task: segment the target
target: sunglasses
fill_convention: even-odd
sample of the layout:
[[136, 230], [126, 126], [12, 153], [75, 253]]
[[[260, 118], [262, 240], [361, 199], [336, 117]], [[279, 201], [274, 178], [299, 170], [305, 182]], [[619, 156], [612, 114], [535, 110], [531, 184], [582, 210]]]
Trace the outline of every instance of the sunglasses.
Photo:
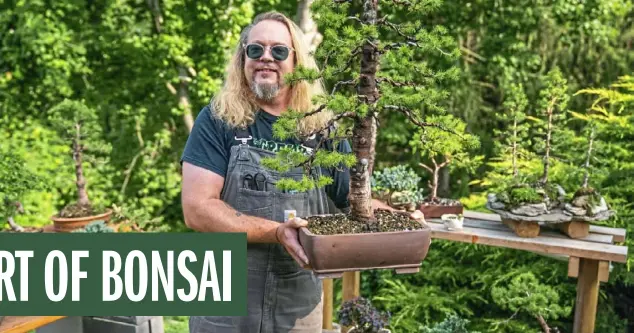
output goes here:
[[[271, 47], [271, 54], [274, 59], [278, 61], [283, 61], [287, 59], [291, 51], [294, 51], [294, 49], [284, 45], [276, 45]], [[251, 59], [255, 60], [261, 58], [264, 54], [265, 48], [262, 44], [252, 43], [245, 46], [246, 55]]]

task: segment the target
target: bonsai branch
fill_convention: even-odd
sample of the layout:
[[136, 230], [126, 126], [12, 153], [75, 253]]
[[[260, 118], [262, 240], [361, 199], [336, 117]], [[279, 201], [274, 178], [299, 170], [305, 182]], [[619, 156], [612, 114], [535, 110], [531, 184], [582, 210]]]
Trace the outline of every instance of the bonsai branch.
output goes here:
[[[352, 62], [355, 58], [355, 57], [361, 53], [362, 49], [359, 45], [352, 51], [348, 60], [344, 65], [344, 66], [334, 71], [333, 70], [332, 76], [337, 75], [341, 73], [350, 68]], [[323, 76], [323, 71], [322, 74]]]
[[376, 81], [378, 83], [387, 82], [396, 87], [400, 87], [407, 86], [416, 87], [417, 85], [416, 83], [409, 81], [404, 82], [396, 81], [392, 80], [394, 79], [386, 78], [377, 78]]
[[318, 113], [324, 110], [326, 106], [326, 104], [323, 104], [318, 107], [318, 108], [303, 115], [304, 117], [308, 117]]
[[544, 333], [550, 333], [551, 331], [551, 330], [544, 318], [540, 315], [538, 314], [534, 316], [536, 317], [536, 318], [540, 324], [541, 327]]
[[410, 121], [421, 128], [428, 127], [433, 127], [458, 136], [458, 137], [463, 138], [460, 134], [440, 124], [426, 122], [415, 118], [411, 110], [405, 107], [393, 105], [386, 105], [382, 108], [398, 111], [402, 113], [407, 116]]
[[356, 117], [356, 113], [352, 111], [348, 111], [348, 112], [341, 113], [336, 115], [326, 123], [323, 127], [316, 129], [313, 131], [305, 135], [306, 137], [310, 137], [327, 129], [331, 127], [334, 123], [343, 118], [354, 118]]
[[331, 95], [334, 95], [338, 88], [343, 85], [353, 85], [358, 81], [354, 80], [349, 80], [347, 81], [340, 81], [335, 84], [332, 90]]
[[[399, 26], [395, 24], [388, 21], [387, 20], [387, 16], [385, 16], [376, 22], [379, 24], [385, 25], [389, 27], [393, 30], [397, 32], [400, 36], [404, 37], [409, 40], [413, 39], [412, 37], [407, 35], [402, 32]], [[410, 3], [408, 2], [407, 2], [408, 4]], [[394, 1], [396, 0], [392, 0]]]

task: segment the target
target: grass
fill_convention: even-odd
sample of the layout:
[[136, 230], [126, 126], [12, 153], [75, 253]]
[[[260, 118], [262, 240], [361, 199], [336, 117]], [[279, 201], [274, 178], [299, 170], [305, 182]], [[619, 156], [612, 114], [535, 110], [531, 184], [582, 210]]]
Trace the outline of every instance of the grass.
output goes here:
[[164, 316], [164, 327], [165, 333], [185, 333], [189, 332], [188, 322], [189, 318], [188, 316]]

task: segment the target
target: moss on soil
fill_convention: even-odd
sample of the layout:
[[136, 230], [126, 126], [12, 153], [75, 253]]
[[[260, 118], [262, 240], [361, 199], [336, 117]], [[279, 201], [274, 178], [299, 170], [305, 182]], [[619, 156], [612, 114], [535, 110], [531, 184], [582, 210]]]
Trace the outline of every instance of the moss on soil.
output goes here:
[[[362, 233], [369, 233], [373, 232], [367, 223], [354, 220], [350, 214], [335, 214], [337, 215], [317, 216], [307, 218], [308, 224], [308, 229], [314, 234], [323, 235]], [[375, 212], [377, 232], [390, 232], [422, 229], [421, 224], [415, 220], [410, 218], [408, 213], [390, 212], [386, 210], [376, 210]]]

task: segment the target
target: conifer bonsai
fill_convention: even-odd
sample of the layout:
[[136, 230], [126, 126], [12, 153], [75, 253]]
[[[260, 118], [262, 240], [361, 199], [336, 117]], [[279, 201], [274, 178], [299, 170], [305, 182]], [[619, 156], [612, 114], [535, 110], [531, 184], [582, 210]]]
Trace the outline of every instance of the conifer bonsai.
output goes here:
[[29, 192], [37, 190], [45, 189], [46, 187], [42, 179], [26, 167], [26, 161], [19, 155], [10, 151], [4, 152], [0, 150], [0, 221], [7, 222], [13, 231], [18, 232], [22, 232], [26, 230], [14, 221], [15, 214], [24, 213], [24, 209], [22, 201]]
[[555, 223], [571, 222], [571, 218], [562, 211], [565, 200], [566, 193], [560, 185], [549, 182], [549, 175], [553, 158], [553, 148], [554, 136], [562, 125], [567, 112], [566, 107], [568, 102], [567, 83], [559, 69], [554, 67], [546, 76], [543, 83], [544, 87], [540, 92], [540, 100], [538, 106], [538, 112], [539, 118], [534, 119], [538, 125], [535, 129], [540, 139], [534, 142], [534, 148], [541, 155], [543, 167], [541, 175], [521, 175], [517, 162], [519, 154], [521, 137], [525, 130], [522, 123], [526, 117], [523, 113], [526, 103], [520, 85], [512, 88], [508, 103], [504, 105], [509, 108], [509, 113], [511, 135], [508, 141], [513, 163], [512, 176], [502, 188], [499, 193], [489, 193], [487, 207], [501, 215], [503, 221], [511, 226], [520, 236], [529, 237], [536, 237], [539, 233], [539, 227], [538, 222]]
[[[320, 78], [331, 87], [328, 94], [314, 97], [314, 109], [309, 111], [289, 110], [280, 117], [273, 128], [274, 136], [280, 139], [296, 138], [305, 143], [315, 135], [319, 137], [316, 149], [310, 155], [288, 149], [280, 149], [276, 157], [262, 161], [265, 166], [283, 173], [292, 167], [303, 166], [306, 171], [303, 180], [285, 179], [275, 185], [281, 190], [307, 190], [317, 186], [325, 186], [333, 181], [327, 177], [310, 175], [311, 167], [348, 167], [350, 171], [350, 213], [307, 218], [308, 225], [299, 236], [313, 266], [322, 264], [323, 272], [332, 261], [341, 260], [341, 266], [331, 267], [332, 270], [385, 267], [401, 263], [400, 270], [414, 269], [405, 265], [419, 267], [429, 244], [428, 227], [411, 218], [409, 214], [372, 209], [371, 182], [375, 159], [375, 148], [380, 117], [384, 113], [399, 113], [405, 120], [420, 128], [437, 128], [453, 132], [439, 124], [426, 121], [428, 115], [446, 113], [441, 104], [449, 94], [438, 87], [440, 82], [457, 78], [458, 67], [451, 67], [435, 70], [425, 59], [425, 54], [430, 53], [445, 56], [448, 64], [459, 58], [460, 52], [444, 27], [424, 25], [426, 14], [437, 7], [439, 3], [424, 1], [360, 0], [316, 0], [311, 7], [315, 20], [324, 33], [324, 39], [315, 53], [320, 69], [316, 70], [299, 66], [284, 79], [289, 84], [305, 81], [313, 83]], [[346, 242], [356, 254], [345, 264], [345, 254], [318, 263], [310, 255], [323, 256], [307, 236], [308, 232], [319, 235], [349, 236]], [[361, 234], [373, 234], [379, 237], [413, 237], [413, 240], [391, 238], [393, 258], [382, 260], [380, 255], [387, 254], [375, 245], [379, 240], [355, 244], [351, 242], [364, 242]], [[329, 112], [333, 117], [323, 128], [310, 132], [302, 131], [301, 121], [320, 112]], [[323, 143], [326, 138], [334, 139], [335, 147], [342, 138], [351, 139], [352, 155], [324, 149]], [[389, 20], [395, 14], [405, 23], [395, 24]], [[358, 262], [359, 253], [363, 253], [364, 263]], [[416, 236], [416, 230], [421, 231], [426, 235]]]
[[390, 206], [397, 209], [405, 208], [408, 211], [414, 211], [416, 208], [416, 204], [424, 200], [424, 196], [423, 189], [418, 188], [418, 184], [421, 179], [412, 169], [404, 165], [397, 165], [397, 166], [386, 168], [380, 171], [375, 171], [372, 178], [372, 191], [375, 192], [380, 199], [385, 201]]
[[[111, 148], [101, 140], [101, 129], [96, 111], [80, 101], [66, 99], [50, 109], [49, 114], [50, 122], [57, 131], [60, 137], [69, 144], [75, 173], [76, 201], [68, 204], [62, 208], [58, 215], [53, 217], [57, 231], [70, 231], [84, 226], [94, 220], [108, 220], [112, 210], [103, 210], [95, 207], [89, 197], [88, 183], [83, 162], [94, 161], [99, 154], [107, 154]], [[60, 226], [63, 222], [68, 228]]]
[[[452, 161], [459, 161], [464, 162], [469, 159], [468, 149], [476, 148], [479, 144], [478, 138], [466, 132], [466, 124], [462, 121], [450, 115], [443, 115], [439, 116], [431, 116], [426, 119], [428, 123], [440, 124], [440, 127], [422, 128], [410, 143], [413, 147], [415, 152], [420, 149], [422, 155], [430, 162], [418, 164], [431, 174], [432, 178], [428, 185], [430, 192], [420, 203], [419, 209], [427, 217], [432, 218], [436, 218], [440, 217], [444, 214], [463, 214], [463, 207], [459, 200], [438, 197], [439, 173], [442, 168], [447, 167]], [[451, 131], [444, 130], [451, 129]]]
[[[571, 112], [574, 118], [584, 121], [587, 125], [584, 129], [586, 135], [585, 158], [581, 167], [583, 174], [582, 184], [574, 193], [570, 201], [565, 204], [564, 209], [565, 213], [572, 215], [574, 221], [592, 222], [605, 220], [612, 216], [615, 212], [611, 210], [604, 197], [601, 195], [599, 190], [590, 184], [593, 155], [597, 149], [597, 134], [600, 126], [605, 126], [610, 116], [609, 112], [601, 104], [604, 98], [600, 97], [594, 101], [586, 115], [575, 112]], [[582, 89], [576, 94], [605, 94], [606, 90]]]

